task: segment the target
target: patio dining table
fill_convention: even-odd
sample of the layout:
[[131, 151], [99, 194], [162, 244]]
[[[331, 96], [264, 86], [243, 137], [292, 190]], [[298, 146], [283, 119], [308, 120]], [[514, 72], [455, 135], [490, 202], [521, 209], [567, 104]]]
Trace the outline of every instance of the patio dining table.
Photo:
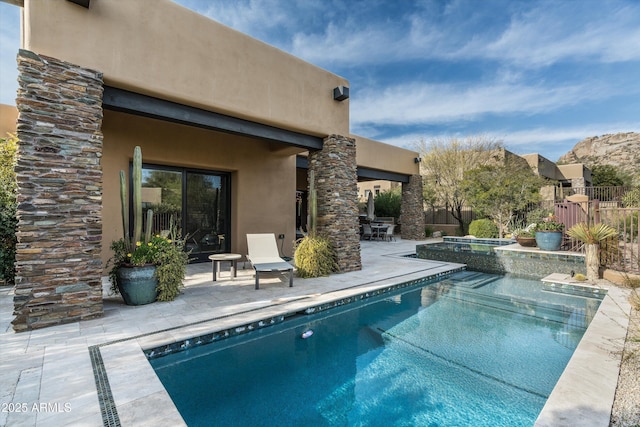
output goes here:
[[388, 224], [371, 224], [373, 235], [372, 237], [377, 239], [381, 237], [387, 230], [389, 226]]

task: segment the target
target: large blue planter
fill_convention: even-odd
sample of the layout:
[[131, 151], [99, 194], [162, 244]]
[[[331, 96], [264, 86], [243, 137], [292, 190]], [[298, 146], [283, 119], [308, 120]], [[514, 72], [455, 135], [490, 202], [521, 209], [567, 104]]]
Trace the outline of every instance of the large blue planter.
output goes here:
[[561, 231], [537, 231], [535, 234], [535, 238], [538, 249], [549, 251], [559, 251], [562, 244], [563, 232]]
[[142, 266], [120, 267], [117, 272], [117, 286], [124, 300], [127, 305], [142, 305], [151, 303], [157, 300], [157, 292], [156, 288], [158, 283], [155, 264]]

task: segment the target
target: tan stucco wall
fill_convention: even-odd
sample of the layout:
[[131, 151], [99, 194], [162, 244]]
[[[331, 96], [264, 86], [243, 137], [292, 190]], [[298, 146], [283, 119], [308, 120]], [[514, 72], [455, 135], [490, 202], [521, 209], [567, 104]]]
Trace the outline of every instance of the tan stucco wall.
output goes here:
[[18, 112], [16, 107], [3, 104], [0, 104], [0, 137], [5, 138], [8, 133], [16, 134], [16, 124]]
[[565, 179], [569, 180], [577, 178], [584, 178], [589, 186], [592, 180], [591, 175], [591, 171], [584, 165], [580, 163], [575, 163], [577, 164], [558, 165], [560, 172]]
[[[349, 101], [336, 102], [331, 95], [334, 87], [348, 84], [347, 80], [218, 23], [167, 0], [142, 1], [96, 0], [86, 9], [65, 0], [25, 0], [22, 16], [22, 48], [102, 72], [105, 84], [253, 121], [322, 137], [334, 134], [349, 136]], [[142, 146], [144, 162], [232, 172], [232, 252], [246, 253], [245, 234], [253, 232], [271, 232], [285, 235], [284, 255], [290, 255], [295, 228], [295, 198], [296, 180], [302, 188], [305, 181], [296, 178], [295, 156], [300, 150], [294, 147], [266, 143], [247, 138], [106, 111], [103, 124], [104, 146], [103, 261], [109, 257], [108, 243], [122, 234], [118, 190], [118, 171], [127, 170], [135, 144]], [[419, 153], [356, 136], [358, 166], [410, 175], [419, 174], [419, 165], [413, 161]]]
[[549, 160], [538, 154], [529, 154], [525, 155], [520, 155], [525, 159], [538, 175], [554, 180], [562, 180], [563, 178], [556, 164]]
[[358, 198], [360, 202], [367, 202], [367, 190], [373, 192], [374, 196], [376, 195], [375, 191], [377, 190], [381, 193], [385, 192], [397, 187], [401, 186], [402, 183], [383, 180], [376, 180], [372, 181], [364, 181], [358, 182], [357, 186], [358, 190]]
[[271, 232], [275, 234], [285, 234], [284, 255], [292, 255], [292, 242], [295, 237], [295, 186], [296, 182], [295, 157], [278, 155], [269, 144], [246, 138], [109, 111], [105, 111], [103, 126], [104, 140], [102, 163], [104, 188], [103, 199], [103, 241], [102, 258], [105, 263], [110, 255], [109, 246], [111, 241], [121, 236], [121, 222], [119, 192], [119, 171], [124, 170], [128, 174], [134, 146], [141, 145], [143, 162], [164, 165], [231, 172], [232, 203], [231, 210], [231, 226], [232, 252], [246, 254], [246, 233]]
[[332, 134], [349, 135], [349, 101], [333, 101], [333, 87], [348, 84], [347, 80], [187, 9], [168, 0], [138, 1], [104, 0], [92, 1], [89, 10], [64, 0], [25, 0], [23, 19], [23, 48], [103, 72], [106, 84], [238, 117], [319, 136]]
[[356, 139], [356, 162], [358, 166], [398, 173], [410, 175], [419, 174], [419, 163], [415, 163], [414, 159], [419, 157], [419, 153], [409, 150], [376, 141], [352, 134], [351, 137]]

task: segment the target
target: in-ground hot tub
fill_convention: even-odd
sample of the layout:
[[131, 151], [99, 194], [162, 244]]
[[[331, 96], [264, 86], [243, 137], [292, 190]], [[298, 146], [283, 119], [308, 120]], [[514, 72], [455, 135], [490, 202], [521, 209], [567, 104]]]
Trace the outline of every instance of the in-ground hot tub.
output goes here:
[[483, 272], [497, 274], [504, 274], [508, 273], [531, 278], [541, 278], [554, 273], [586, 273], [583, 253], [564, 251], [543, 251], [537, 248], [525, 248], [509, 239], [486, 239], [455, 237], [444, 237], [442, 242], [424, 244], [416, 246], [416, 254], [417, 258], [466, 264], [468, 269]]

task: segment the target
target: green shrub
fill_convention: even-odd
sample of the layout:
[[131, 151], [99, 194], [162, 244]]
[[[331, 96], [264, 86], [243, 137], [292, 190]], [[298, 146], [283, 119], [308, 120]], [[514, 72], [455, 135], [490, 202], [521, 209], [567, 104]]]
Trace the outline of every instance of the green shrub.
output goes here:
[[425, 228], [425, 237], [432, 237], [434, 231], [432, 227], [428, 225], [426, 225]]
[[470, 234], [478, 238], [494, 238], [498, 237], [499, 233], [498, 227], [496, 226], [494, 222], [488, 219], [479, 219], [471, 222], [469, 226], [469, 234]]
[[0, 138], [0, 281], [4, 281], [8, 284], [14, 284], [15, 272], [14, 268], [16, 248], [16, 228], [17, 224], [16, 213], [17, 206], [16, 201], [17, 186], [14, 168], [16, 160], [18, 141], [14, 135], [9, 135], [9, 138]]
[[549, 209], [539, 207], [530, 211], [526, 215], [526, 224], [530, 224], [534, 223], [535, 224], [542, 222], [544, 219], [548, 217], [551, 212]]
[[294, 259], [297, 271], [299, 277], [308, 278], [326, 276], [333, 272], [338, 271], [338, 267], [334, 250], [330, 241], [324, 237], [310, 234], [297, 241], [294, 255]]
[[13, 284], [15, 279], [15, 267], [16, 239], [16, 234], [15, 234], [17, 222], [16, 217], [16, 208], [15, 203], [8, 206], [2, 206], [0, 209], [0, 282], [5, 281], [6, 284]]
[[383, 192], [377, 195], [374, 200], [375, 214], [378, 217], [394, 217], [397, 221], [400, 216], [402, 195], [400, 186]]

